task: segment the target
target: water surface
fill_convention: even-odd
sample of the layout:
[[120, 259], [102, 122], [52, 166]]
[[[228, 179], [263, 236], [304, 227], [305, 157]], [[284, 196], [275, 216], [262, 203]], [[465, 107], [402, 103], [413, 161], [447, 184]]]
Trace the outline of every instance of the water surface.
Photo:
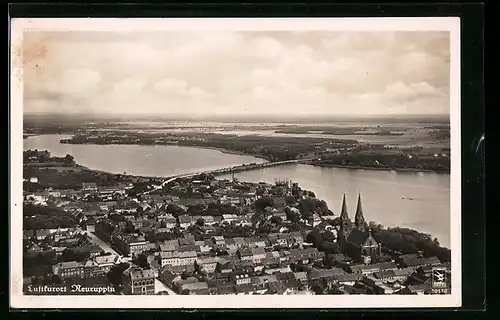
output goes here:
[[[350, 217], [354, 218], [357, 194], [361, 192], [365, 218], [368, 222], [372, 220], [387, 227], [392, 226], [408, 227], [436, 236], [442, 245], [449, 246], [450, 240], [450, 175], [427, 172], [401, 172], [364, 170], [340, 168], [327, 168], [295, 164], [250, 171], [234, 174], [238, 179], [253, 182], [267, 181], [271, 183], [278, 179], [297, 181], [302, 188], [315, 192], [317, 197], [326, 201], [334, 213], [339, 214], [343, 192], [346, 192]], [[78, 163], [93, 169], [116, 173], [126, 173], [135, 175], [158, 176], [167, 176], [204, 171], [249, 163], [258, 163], [266, 161], [250, 156], [227, 154], [216, 150], [173, 146], [103, 145], [82, 145], [60, 144], [59, 140], [66, 137], [59, 135], [43, 135], [24, 139], [24, 149], [48, 150], [55, 156], [73, 155]]]
[[149, 146], [127, 145], [106, 145], [62, 144], [58, 141], [69, 137], [62, 135], [40, 135], [24, 139], [24, 150], [32, 149], [49, 150], [53, 156], [64, 156], [71, 153], [77, 163], [92, 169], [115, 173], [123, 173], [146, 176], [169, 176], [192, 172], [197, 172], [235, 166], [250, 163], [261, 163], [267, 161], [252, 156], [231, 154], [212, 149], [197, 148], [174, 146]]
[[[436, 237], [443, 246], [450, 246], [450, 175], [427, 172], [405, 172], [383, 171], [322, 167], [298, 164], [249, 171], [235, 174], [235, 178], [245, 181], [256, 182], [264, 181], [272, 183], [277, 180], [291, 180], [298, 183], [301, 188], [313, 191], [317, 197], [326, 201], [330, 209], [336, 214], [340, 213], [342, 198], [345, 191], [347, 198], [349, 214], [353, 220], [355, 212], [358, 193], [361, 193], [364, 214], [366, 221], [375, 221], [386, 227], [394, 226], [409, 227]], [[222, 175], [222, 179], [231, 177]]]

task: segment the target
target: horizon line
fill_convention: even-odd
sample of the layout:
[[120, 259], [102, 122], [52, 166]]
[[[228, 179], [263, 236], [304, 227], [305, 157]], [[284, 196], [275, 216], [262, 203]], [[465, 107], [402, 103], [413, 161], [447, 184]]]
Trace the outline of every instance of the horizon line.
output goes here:
[[49, 115], [60, 116], [72, 116], [76, 115], [99, 116], [124, 117], [144, 117], [153, 116], [177, 118], [213, 118], [236, 117], [242, 118], [259, 117], [279, 117], [290, 118], [307, 117], [311, 118], [316, 117], [326, 117], [330, 118], [341, 117], [357, 118], [370, 117], [441, 117], [450, 116], [450, 113], [390, 113], [384, 114], [380, 113], [368, 114], [344, 114], [298, 113], [293, 114], [275, 113], [258, 113], [252, 114], [230, 113], [224, 113], [216, 114], [212, 113], [194, 114], [168, 113], [170, 114], [160, 113], [125, 113], [121, 114], [104, 112], [55, 112], [50, 111], [46, 112], [24, 112], [22, 116], [45, 116]]

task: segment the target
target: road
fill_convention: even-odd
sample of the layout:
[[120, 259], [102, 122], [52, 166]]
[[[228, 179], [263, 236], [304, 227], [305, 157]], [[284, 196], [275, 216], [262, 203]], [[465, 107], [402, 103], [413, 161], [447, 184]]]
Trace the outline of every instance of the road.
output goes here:
[[[180, 178], [190, 178], [202, 174], [219, 173], [227, 171], [232, 169], [236, 169], [250, 165], [243, 165], [229, 168], [218, 169], [214, 170], [209, 170], [201, 172], [184, 174], [176, 176], [164, 181], [160, 185], [154, 186], [154, 188], [150, 190], [143, 192], [142, 195], [148, 194], [156, 190], [160, 190], [169, 183], [174, 181]], [[286, 164], [305, 162], [316, 159], [316, 158], [300, 159], [290, 160], [275, 162], [269, 162], [253, 166], [256, 168], [262, 168], [276, 166]]]
[[158, 186], [154, 186], [154, 189], [149, 190], [142, 193], [142, 195], [145, 195], [151, 193], [153, 191], [161, 189], [166, 185], [171, 182], [174, 181], [180, 177], [182, 176], [178, 176], [169, 179], [165, 181], [160, 185]]
[[116, 255], [122, 257], [122, 255], [118, 253], [118, 252], [111, 248], [111, 246], [99, 238], [94, 234], [85, 230], [79, 229], [83, 232], [90, 238], [92, 242], [100, 247], [106, 252], [111, 252], [111, 253]]
[[[123, 256], [110, 247], [110, 245], [105, 242], [92, 233], [81, 229], [82, 228], [78, 228], [79, 231], [84, 233], [90, 238], [92, 242], [102, 248], [104, 251], [109, 252], [118, 256], [123, 259]], [[170, 295], [176, 295], [178, 294], [164, 284], [157, 278], [155, 278], [155, 293], [161, 292], [162, 291], [166, 291]], [[130, 262], [129, 262], [132, 266], [134, 264]]]

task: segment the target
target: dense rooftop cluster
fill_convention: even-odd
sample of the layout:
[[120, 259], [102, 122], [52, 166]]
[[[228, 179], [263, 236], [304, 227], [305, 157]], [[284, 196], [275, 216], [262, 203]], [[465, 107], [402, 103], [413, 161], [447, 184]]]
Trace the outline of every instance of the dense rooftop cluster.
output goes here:
[[[218, 180], [208, 174], [192, 178], [177, 179], [159, 189], [153, 182], [123, 183], [112, 186], [100, 186], [95, 183], [84, 182], [79, 189], [50, 189], [24, 193], [24, 268], [25, 284], [82, 283], [96, 285], [114, 285], [120, 294], [153, 294], [166, 291], [171, 294], [431, 294], [433, 269], [442, 269], [446, 275], [446, 287], [450, 286], [450, 264], [422, 251], [407, 254], [388, 248], [378, 240], [375, 226], [365, 221], [361, 199], [359, 195], [354, 221], [350, 220], [345, 199], [338, 215], [333, 213], [325, 203], [290, 181], [279, 181], [274, 184], [262, 183], [256, 184], [240, 182], [236, 180]], [[37, 184], [37, 177], [26, 177], [28, 183]]]

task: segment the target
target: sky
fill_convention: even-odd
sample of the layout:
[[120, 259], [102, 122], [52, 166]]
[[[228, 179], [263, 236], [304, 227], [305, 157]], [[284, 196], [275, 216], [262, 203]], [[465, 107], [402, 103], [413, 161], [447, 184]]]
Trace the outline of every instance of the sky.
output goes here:
[[374, 32], [324, 31], [296, 31], [186, 32], [174, 31], [136, 32], [45, 31], [24, 32], [23, 49], [24, 113], [74, 113], [134, 115], [138, 114], [179, 115], [338, 115], [449, 114], [450, 50], [449, 33], [437, 31]]

